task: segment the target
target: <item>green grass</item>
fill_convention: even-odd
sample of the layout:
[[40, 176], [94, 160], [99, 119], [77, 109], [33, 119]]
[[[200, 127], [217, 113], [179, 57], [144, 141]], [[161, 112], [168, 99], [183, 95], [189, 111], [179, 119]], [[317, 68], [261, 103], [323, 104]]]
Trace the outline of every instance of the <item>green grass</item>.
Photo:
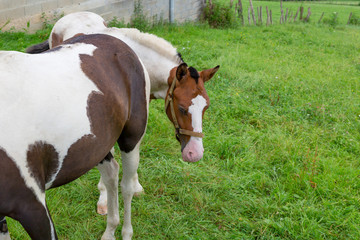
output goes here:
[[[190, 164], [182, 162], [179, 146], [173, 135], [173, 128], [164, 113], [162, 101], [152, 101], [147, 133], [142, 145], [139, 178], [147, 194], [133, 200], [132, 215], [135, 239], [360, 239], [360, 56], [360, 27], [345, 25], [349, 11], [359, 11], [358, 7], [324, 5], [309, 3], [284, 2], [284, 6], [311, 5], [315, 16], [323, 11], [323, 6], [331, 12], [343, 12], [344, 18], [336, 28], [323, 24], [316, 24], [318, 18], [310, 24], [300, 23], [259, 27], [249, 26], [232, 29], [212, 29], [205, 25], [187, 24], [180, 26], [165, 26], [153, 28], [151, 32], [172, 42], [182, 54], [186, 62], [199, 70], [221, 65], [219, 72], [206, 86], [211, 102], [204, 119], [204, 158], [198, 163]], [[47, 201], [60, 239], [99, 239], [105, 229], [106, 218], [94, 213], [98, 194], [96, 186], [99, 175], [95, 169], [71, 184], [47, 192]], [[0, 38], [0, 49], [22, 50], [33, 43], [43, 41], [36, 36], [17, 33], [1, 33]], [[11, 234], [14, 239], [29, 239], [17, 222], [9, 220]], [[121, 238], [120, 226], [116, 233], [117, 238]], [[254, 2], [255, 6], [264, 4], [264, 2]], [[122, 203], [120, 199], [120, 215], [122, 215]]]

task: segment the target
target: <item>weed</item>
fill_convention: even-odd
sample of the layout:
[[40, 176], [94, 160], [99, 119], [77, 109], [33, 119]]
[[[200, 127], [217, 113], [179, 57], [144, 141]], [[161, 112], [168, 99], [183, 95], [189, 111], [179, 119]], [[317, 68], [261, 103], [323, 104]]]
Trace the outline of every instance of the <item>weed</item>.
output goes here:
[[114, 19], [110, 21], [109, 26], [122, 27], [127, 27], [136, 28], [140, 30], [141, 31], [148, 31], [153, 28], [155, 27], [159, 27], [167, 25], [164, 20], [163, 16], [154, 15], [151, 19], [148, 19], [143, 10], [143, 8], [141, 0], [138, 0], [134, 2], [134, 10], [129, 23], [125, 25], [124, 21], [118, 21], [115, 17]]
[[324, 18], [323, 23], [327, 24], [333, 27], [336, 27], [337, 26], [339, 22], [338, 21], [338, 14], [337, 12], [333, 12], [330, 16], [331, 17], [328, 17]]
[[310, 185], [312, 188], [316, 188], [317, 187], [317, 183], [316, 183], [314, 178], [318, 173], [318, 169], [317, 171], [318, 166], [317, 164], [318, 150], [318, 146], [316, 146], [313, 156], [311, 156], [311, 149], [309, 148], [303, 162], [303, 169], [299, 176], [300, 176], [300, 179], [303, 178], [307, 179], [308, 177], [308, 181]]
[[108, 22], [107, 25], [108, 27], [112, 27], [123, 28], [127, 26], [124, 21], [125, 20], [120, 20], [116, 17], [112, 17], [114, 18]]
[[144, 14], [141, 0], [136, 0], [134, 3], [134, 10], [130, 20], [129, 26], [135, 28], [136, 28], [142, 31], [148, 31], [151, 25]]
[[48, 39], [49, 37], [49, 35], [54, 25], [54, 23], [64, 16], [64, 13], [57, 14], [53, 15], [52, 19], [50, 20], [48, 16], [43, 12], [41, 15], [42, 25], [42, 29], [38, 30], [36, 33], [42, 40]]
[[7, 20], [0, 28], [0, 33], [5, 26], [6, 28], [6, 24], [7, 26], [10, 22], [10, 20]]

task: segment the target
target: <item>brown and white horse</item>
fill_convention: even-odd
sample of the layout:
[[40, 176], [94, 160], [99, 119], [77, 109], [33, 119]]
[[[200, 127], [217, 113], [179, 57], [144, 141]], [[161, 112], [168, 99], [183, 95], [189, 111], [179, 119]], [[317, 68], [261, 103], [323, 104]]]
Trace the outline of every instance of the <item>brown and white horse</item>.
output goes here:
[[[32, 239], [58, 239], [45, 200], [45, 190], [63, 185], [79, 177], [98, 164], [108, 153], [114, 144], [118, 142], [124, 163], [134, 164], [139, 161], [139, 146], [146, 129], [148, 112], [148, 102], [150, 87], [148, 73], [137, 56], [125, 43], [111, 36], [98, 34], [79, 36], [50, 51], [37, 55], [31, 55], [18, 52], [4, 51], [0, 52], [0, 108], [3, 112], [0, 116], [0, 233], [0, 239], [7, 239], [5, 216], [10, 216], [21, 223]], [[113, 161], [108, 164], [98, 165], [104, 177], [103, 181], [107, 188], [112, 190], [108, 203], [109, 207], [107, 227], [102, 239], [114, 239], [114, 232], [119, 222], [118, 203], [118, 163]], [[133, 193], [131, 181], [136, 172], [125, 171], [122, 186], [130, 201]]]
[[[94, 33], [101, 33], [113, 36], [122, 40], [132, 48], [142, 61], [149, 73], [151, 85], [151, 97], [154, 98], [166, 99], [166, 111], [170, 119], [174, 124], [177, 131], [177, 137], [181, 144], [182, 155], [184, 160], [191, 162], [200, 160], [203, 154], [202, 135], [202, 117], [209, 104], [209, 100], [203, 83], [213, 77], [219, 67], [206, 70], [199, 73], [193, 68], [188, 68], [183, 62], [180, 56], [172, 45], [163, 39], [150, 34], [140, 32], [136, 29], [107, 28], [102, 18], [94, 13], [86, 12], [80, 12], [67, 15], [58, 21], [53, 28], [50, 39], [44, 43], [29, 48], [28, 52], [33, 53], [37, 53], [58, 45], [67, 39], [78, 34], [83, 33], [87, 34]], [[98, 212], [104, 215], [107, 211], [107, 198], [108, 200], [107, 188], [103, 183], [104, 173], [100, 172], [102, 176], [98, 185], [100, 192], [100, 197], [98, 203]], [[138, 181], [137, 172], [138, 162], [130, 164], [123, 161], [123, 172], [134, 172], [132, 179], [132, 185], [135, 193], [142, 192], [143, 188]], [[107, 156], [110, 161], [104, 161], [104, 166], [114, 161], [110, 153]], [[130, 219], [130, 211], [125, 211], [125, 219]], [[123, 191], [125, 210], [126, 210], [127, 201]], [[131, 223], [127, 232], [132, 232]]]

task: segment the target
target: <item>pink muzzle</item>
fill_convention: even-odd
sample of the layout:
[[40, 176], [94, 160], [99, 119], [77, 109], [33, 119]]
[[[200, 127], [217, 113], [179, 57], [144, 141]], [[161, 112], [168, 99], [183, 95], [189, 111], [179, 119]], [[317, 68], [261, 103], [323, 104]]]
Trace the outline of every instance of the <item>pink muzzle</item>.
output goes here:
[[203, 156], [204, 150], [201, 138], [193, 137], [191, 137], [189, 141], [185, 147], [182, 152], [182, 157], [185, 162], [196, 162], [200, 160]]

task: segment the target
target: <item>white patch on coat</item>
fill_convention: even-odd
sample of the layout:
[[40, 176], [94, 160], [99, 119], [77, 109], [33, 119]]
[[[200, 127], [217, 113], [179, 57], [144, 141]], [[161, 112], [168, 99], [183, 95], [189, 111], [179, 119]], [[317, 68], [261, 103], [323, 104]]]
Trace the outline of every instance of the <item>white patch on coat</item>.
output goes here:
[[[192, 104], [189, 108], [188, 111], [192, 118], [192, 123], [193, 131], [196, 132], [202, 132], [202, 114], [204, 109], [207, 105], [206, 99], [203, 96], [199, 95], [198, 96], [192, 99]], [[202, 138], [198, 137], [191, 136], [190, 139], [186, 145], [182, 152], [182, 156], [184, 161], [193, 162], [200, 160], [202, 158], [204, 150], [203, 147]]]
[[192, 117], [192, 123], [193, 131], [196, 132], [202, 132], [202, 114], [204, 109], [207, 105], [206, 99], [203, 96], [199, 95], [198, 96], [194, 98], [191, 100], [192, 104], [189, 108], [188, 111], [191, 115]]
[[175, 47], [171, 45], [168, 41], [153, 34], [147, 33], [142, 32], [135, 28], [110, 28], [112, 32], [113, 31], [117, 31], [121, 32], [125, 36], [142, 45], [148, 48], [153, 50], [169, 59], [178, 60], [177, 51]]
[[79, 140], [82, 136], [92, 134], [89, 119], [87, 115], [87, 103], [89, 95], [94, 91], [99, 92], [99, 88], [82, 72], [79, 54], [92, 55], [96, 47], [90, 44], [79, 43], [65, 46], [57, 51], [36, 55], [32, 55], [15, 52], [0, 52], [0, 71], [1, 75], [0, 82], [0, 108], [4, 114], [0, 114], [0, 124], [1, 128], [0, 139], [0, 145], [17, 166], [28, 188], [32, 190], [39, 201], [45, 206], [45, 193], [41, 190], [28, 165], [27, 154], [30, 145], [40, 141], [53, 145], [59, 157], [58, 169], [46, 185], [46, 189], [51, 186], [62, 166], [63, 161], [71, 145]]
[[[201, 133], [202, 131], [202, 114], [204, 109], [207, 105], [206, 99], [203, 96], [199, 95], [193, 99], [192, 100], [192, 104], [187, 111], [191, 114], [192, 118], [192, 123], [193, 131]], [[202, 138], [191, 136], [189, 142], [193, 142], [192, 141], [196, 142], [199, 148], [203, 149], [202, 140]]]
[[[150, 92], [151, 84], [149, 75], [147, 70], [145, 66], [140, 58], [138, 58], [142, 66], [144, 75], [145, 85], [145, 92], [146, 102], [147, 116], [149, 113], [149, 106], [150, 96]], [[146, 130], [145, 131], [146, 133]]]

